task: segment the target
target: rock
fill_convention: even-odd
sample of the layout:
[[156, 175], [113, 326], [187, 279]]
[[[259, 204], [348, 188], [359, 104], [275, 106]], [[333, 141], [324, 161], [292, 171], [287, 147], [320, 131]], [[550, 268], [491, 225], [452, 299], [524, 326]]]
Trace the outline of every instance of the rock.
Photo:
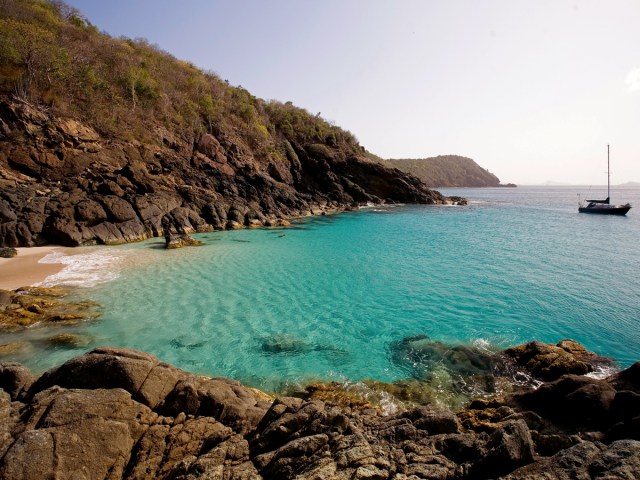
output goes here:
[[289, 334], [281, 334], [279, 335], [273, 335], [262, 340], [260, 347], [262, 352], [266, 354], [274, 354], [278, 355], [282, 354], [287, 355], [299, 355], [312, 350], [311, 346], [305, 342]]
[[[473, 401], [472, 416], [422, 407], [385, 414], [379, 409], [288, 397], [273, 399], [228, 379], [199, 377], [164, 363], [151, 354], [124, 348], [101, 347], [51, 370], [32, 383], [30, 371], [16, 363], [0, 363], [0, 435], [0, 478], [31, 478], [192, 479], [201, 478], [284, 479], [406, 479], [428, 478], [469, 480], [480, 478], [532, 479], [543, 478], [633, 478], [640, 467], [640, 442], [625, 438], [617, 440], [609, 433], [610, 445], [599, 442], [608, 435], [593, 428], [623, 425], [615, 433], [633, 435], [638, 394], [630, 390], [616, 390], [614, 385], [629, 386], [635, 369], [603, 381], [581, 376], [569, 376], [508, 397]], [[556, 420], [551, 403], [542, 408], [542, 402], [553, 399], [561, 409], [587, 405], [606, 410], [599, 424], [590, 417], [582, 431], [579, 422], [566, 428]], [[491, 427], [480, 432], [465, 429], [468, 417], [484, 422]], [[609, 406], [602, 402], [612, 390], [616, 396]], [[518, 401], [546, 415], [548, 419], [518, 405]]]
[[491, 373], [494, 363], [498, 360], [496, 356], [485, 350], [466, 345], [450, 345], [443, 342], [431, 340], [427, 335], [418, 335], [411, 337], [407, 337], [402, 340], [391, 345], [392, 357], [394, 361], [399, 364], [411, 363], [415, 365], [418, 376], [424, 376], [426, 372], [433, 370], [434, 364], [443, 365], [451, 372], [465, 376]]
[[[55, 109], [4, 97], [0, 102], [1, 119], [0, 168], [8, 177], [22, 180], [2, 184], [0, 203], [0, 248], [52, 243], [70, 246], [131, 242], [167, 233], [162, 220], [166, 215], [170, 233], [186, 234], [224, 228], [231, 229], [278, 224], [290, 218], [315, 212], [339, 211], [368, 202], [417, 203], [430, 204], [463, 203], [430, 190], [416, 178], [371, 162], [357, 145], [330, 135], [325, 138], [306, 138], [301, 134], [286, 140], [271, 123], [260, 137], [249, 141], [256, 134], [249, 127], [235, 128], [222, 121], [220, 130], [195, 137], [177, 127], [158, 126], [165, 120], [146, 118], [151, 124], [143, 142], [126, 140], [123, 135], [104, 138], [91, 127], [80, 109], [78, 118], [56, 117]], [[33, 212], [34, 199], [38, 199], [38, 212]]]
[[0, 344], [0, 357], [4, 357], [19, 354], [23, 354], [31, 350], [32, 346], [29, 342], [25, 341], [18, 341], [2, 344]]
[[457, 417], [453, 413], [441, 410], [432, 410], [422, 407], [404, 413], [403, 416], [412, 420], [413, 425], [417, 428], [427, 431], [429, 435], [449, 434], [460, 433], [459, 423]]
[[555, 381], [547, 383], [532, 391], [517, 394], [513, 396], [513, 403], [522, 406], [563, 425], [578, 426], [594, 429], [604, 428], [610, 420], [610, 406], [616, 395], [615, 389], [605, 381], [577, 375], [567, 375]]
[[18, 251], [14, 248], [10, 247], [3, 247], [1, 248], [0, 249], [0, 258], [12, 258], [16, 256]]
[[532, 462], [534, 457], [533, 441], [526, 423], [521, 421], [511, 421], [503, 423], [497, 430], [492, 433], [486, 446], [487, 452], [474, 469], [475, 473], [491, 478], [506, 474], [518, 467]]
[[85, 347], [91, 344], [93, 338], [86, 336], [68, 333], [62, 333], [50, 337], [46, 340], [48, 344], [59, 346], [63, 346], [67, 347], [76, 348]]
[[37, 395], [32, 401], [24, 422], [24, 431], [18, 435], [0, 463], [0, 477], [7, 480], [30, 478], [122, 478], [133, 446], [156, 417], [147, 407], [131, 400], [130, 395], [122, 390], [68, 390], [52, 388]]
[[195, 239], [189, 235], [185, 234], [179, 235], [174, 235], [169, 233], [165, 235], [165, 249], [174, 249], [181, 248], [185, 246], [199, 246], [204, 245], [204, 242]]
[[227, 379], [213, 379], [190, 376], [178, 381], [174, 388], [167, 394], [157, 409], [163, 415], [174, 416], [182, 412], [189, 415], [204, 416], [209, 416], [232, 428], [234, 431], [245, 434], [255, 428], [267, 409], [266, 402], [238, 382]]
[[50, 289], [38, 287], [20, 288], [14, 292], [0, 292], [0, 327], [8, 329], [17, 329], [30, 326], [42, 322], [49, 322], [69, 324], [73, 324], [99, 317], [98, 306], [92, 302], [75, 302], [60, 298], [65, 295], [64, 290], [56, 288]]
[[630, 367], [612, 376], [607, 381], [618, 390], [628, 390], [640, 394], [640, 362], [636, 362]]
[[546, 381], [555, 380], [566, 374], [583, 375], [595, 370], [594, 365], [606, 363], [612, 364], [612, 360], [599, 357], [593, 353], [586, 350], [583, 346], [572, 340], [564, 340], [555, 345], [550, 345], [539, 342], [532, 342], [505, 350], [504, 354], [513, 359], [520, 366], [526, 369], [539, 379]]
[[99, 140], [100, 136], [91, 128], [83, 124], [76, 120], [67, 118], [68, 119], [60, 119], [57, 124], [58, 129], [65, 135], [77, 142], [93, 142]]
[[130, 393], [134, 399], [151, 408], [155, 408], [173, 389], [179, 380], [188, 376], [186, 373], [170, 365], [161, 362], [154, 356], [147, 353], [125, 348], [99, 347], [84, 355], [71, 359], [59, 367], [49, 370], [34, 383], [29, 391], [30, 397], [52, 386], [58, 386], [66, 388], [101, 389], [109, 389], [120, 388]]
[[18, 363], [12, 362], [2, 362], [0, 365], [0, 388], [9, 394], [14, 401], [20, 398], [29, 389], [35, 378], [28, 368]]
[[562, 451], [551, 457], [540, 460], [525, 467], [520, 468], [505, 476], [504, 480], [536, 480], [542, 478], [554, 479], [575, 478], [599, 478], [634, 479], [640, 471], [640, 442], [631, 440], [621, 440], [608, 446], [586, 442], [581, 443]]
[[129, 221], [137, 218], [137, 215], [130, 203], [123, 199], [113, 195], [106, 195], [101, 200], [108, 219], [114, 223], [120, 223]]

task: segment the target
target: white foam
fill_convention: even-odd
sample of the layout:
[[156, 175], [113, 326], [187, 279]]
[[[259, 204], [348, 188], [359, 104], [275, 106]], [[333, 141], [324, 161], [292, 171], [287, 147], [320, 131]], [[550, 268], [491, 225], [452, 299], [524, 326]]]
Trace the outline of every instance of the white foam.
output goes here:
[[54, 264], [61, 264], [65, 265], [61, 271], [48, 277], [37, 285], [47, 287], [63, 285], [68, 286], [90, 287], [111, 281], [118, 278], [122, 262], [122, 255], [108, 249], [100, 249], [85, 253], [68, 255], [55, 251], [48, 254], [39, 261], [39, 263]]
[[472, 345], [482, 350], [487, 351], [492, 351], [492, 345], [490, 341], [486, 339], [482, 338], [477, 338], [472, 341]]
[[586, 374], [585, 376], [601, 380], [606, 378], [619, 372], [621, 370], [617, 366], [613, 365], [596, 365], [594, 371]]

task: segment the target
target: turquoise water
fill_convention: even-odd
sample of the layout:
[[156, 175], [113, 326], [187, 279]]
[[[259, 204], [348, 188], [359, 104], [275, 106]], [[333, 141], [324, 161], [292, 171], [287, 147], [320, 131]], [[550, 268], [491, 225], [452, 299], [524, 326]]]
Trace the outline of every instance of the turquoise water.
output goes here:
[[521, 187], [514, 189], [466, 189], [441, 191], [470, 198], [471, 205], [458, 207], [402, 206], [364, 209], [360, 211], [302, 220], [290, 228], [206, 233], [197, 236], [206, 246], [165, 251], [161, 239], [119, 247], [82, 249], [66, 260], [70, 267], [50, 283], [76, 281], [93, 286], [78, 289], [76, 295], [97, 301], [104, 307], [101, 319], [77, 327], [53, 329], [87, 335], [92, 345], [78, 349], [48, 347], [41, 340], [52, 333], [51, 327], [0, 336], [0, 343], [22, 339], [31, 341], [31, 351], [14, 357], [39, 372], [96, 345], [120, 345], [151, 351], [163, 360], [199, 373], [232, 377], [265, 390], [277, 390], [286, 385], [313, 380], [359, 380], [367, 378], [388, 381], [410, 377], [413, 365], [394, 362], [389, 346], [407, 336], [421, 334], [453, 344], [470, 343], [496, 349], [536, 339], [552, 343], [570, 337], [599, 353], [613, 357], [624, 367], [640, 359], [640, 249], [640, 188], [615, 188], [614, 198], [637, 205], [625, 218], [577, 214], [577, 192], [587, 190], [574, 187]]

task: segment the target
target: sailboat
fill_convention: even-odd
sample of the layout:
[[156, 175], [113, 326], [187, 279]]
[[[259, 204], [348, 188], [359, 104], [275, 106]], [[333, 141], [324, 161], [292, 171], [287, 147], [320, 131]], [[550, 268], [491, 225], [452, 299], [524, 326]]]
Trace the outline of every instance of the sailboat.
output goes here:
[[624, 215], [631, 209], [631, 205], [629, 203], [622, 205], [614, 205], [610, 204], [610, 179], [609, 156], [609, 145], [607, 145], [607, 164], [608, 168], [607, 175], [608, 182], [607, 183], [607, 198], [604, 200], [587, 200], [584, 202], [580, 202], [579, 207], [579, 212], [584, 213], [606, 214], [611, 215]]

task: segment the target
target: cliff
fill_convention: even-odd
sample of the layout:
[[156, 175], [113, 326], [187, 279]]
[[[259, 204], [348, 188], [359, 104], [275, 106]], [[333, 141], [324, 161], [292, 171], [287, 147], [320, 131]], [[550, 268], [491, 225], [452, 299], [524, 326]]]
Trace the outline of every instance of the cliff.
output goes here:
[[310, 398], [272, 397], [228, 379], [197, 376], [160, 361], [151, 354], [128, 349], [103, 347], [71, 360], [36, 379], [28, 369], [18, 363], [0, 363], [0, 477], [7, 480], [33, 478], [185, 479], [395, 479], [442, 479], [635, 478], [640, 469], [640, 402], [640, 363], [602, 381], [563, 370], [562, 365], [574, 366], [589, 355], [574, 342], [565, 341], [555, 346], [533, 343], [517, 347], [508, 353], [518, 367], [550, 365], [555, 377], [535, 390], [524, 388], [514, 394], [476, 401], [457, 414], [419, 405], [387, 416], [374, 407], [346, 406]]
[[512, 184], [502, 185], [496, 176], [480, 166], [470, 158], [456, 155], [443, 155], [435, 157], [419, 159], [402, 159], [380, 160], [380, 163], [388, 167], [396, 168], [404, 172], [414, 175], [424, 182], [428, 187], [487, 187], [516, 186]]
[[98, 31], [77, 11], [61, 2], [4, 1], [0, 18], [0, 246], [116, 244], [166, 234], [283, 224], [288, 218], [344, 209], [367, 203], [396, 202], [433, 204], [455, 202], [427, 188], [417, 178], [375, 163], [353, 135], [291, 104], [258, 99], [241, 87], [233, 87], [213, 73], [205, 73], [142, 40], [115, 39]]

